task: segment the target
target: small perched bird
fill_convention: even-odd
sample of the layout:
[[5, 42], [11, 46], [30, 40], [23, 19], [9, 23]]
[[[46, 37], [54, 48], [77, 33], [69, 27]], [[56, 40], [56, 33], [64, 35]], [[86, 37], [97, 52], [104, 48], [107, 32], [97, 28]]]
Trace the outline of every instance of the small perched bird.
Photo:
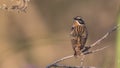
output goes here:
[[85, 45], [87, 38], [88, 34], [86, 26], [84, 21], [80, 16], [76, 16], [74, 19], [73, 23], [70, 34], [72, 38], [71, 40], [73, 49], [74, 51], [74, 56], [80, 56], [81, 52], [82, 54], [82, 50], [85, 46]]

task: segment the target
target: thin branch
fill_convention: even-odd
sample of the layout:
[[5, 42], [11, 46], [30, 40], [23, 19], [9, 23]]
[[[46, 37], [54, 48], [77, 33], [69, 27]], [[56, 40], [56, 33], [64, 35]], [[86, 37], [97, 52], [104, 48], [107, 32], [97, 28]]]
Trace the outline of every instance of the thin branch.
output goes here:
[[[60, 65], [56, 64], [58, 65], [54, 65], [51, 67], [57, 68], [55, 67], [66, 68], [95, 68], [97, 67], [87, 66], [72, 66]], [[48, 68], [49, 68], [49, 67], [48, 66]]]
[[106, 46], [104, 47], [103, 47], [99, 49], [97, 49], [91, 52], [93, 53], [104, 50], [105, 49], [111, 46]]
[[69, 59], [73, 57], [74, 57], [74, 55], [70, 55], [70, 56], [63, 57], [63, 58], [54, 62], [54, 64], [56, 64], [64, 60]]
[[101, 51], [111, 46], [104, 46], [106, 47], [102, 47], [102, 48], [91, 51], [88, 51], [84, 52], [84, 55], [95, 53], [99, 51]]
[[[60, 65], [56, 64], [67, 59], [69, 59], [73, 57], [74, 57], [74, 55], [70, 55], [65, 57], [64, 57], [58, 60], [57, 60], [51, 64], [46, 67], [47, 68], [56, 67], [69, 68], [96, 68], [94, 67], [89, 67], [77, 66], [70, 66]], [[94, 53], [102, 50], [110, 46], [105, 46], [105, 47], [92, 51], [84, 53], [86, 54], [84, 55]], [[81, 56], [83, 55], [82, 53]]]
[[[69, 59], [73, 57], [74, 57], [74, 55], [70, 55], [65, 57], [64, 57], [58, 60], [57, 60], [51, 64], [46, 67], [47, 68], [51, 68], [52, 67], [56, 68], [56, 67], [69, 68], [95, 68], [97, 67], [93, 67], [89, 66], [87, 67], [81, 66], [69, 66], [56, 64], [63, 61], [67, 59]], [[82, 53], [81, 55], [83, 55]]]
[[71, 56], [67, 56], [60, 59], [47, 66], [46, 68], [48, 68], [58, 65], [56, 64], [64, 60], [74, 57], [74, 55], [69, 55]]
[[[81, 52], [81, 56], [89, 54], [93, 54], [94, 53], [102, 50], [108, 47], [109, 46], [106, 46], [102, 48], [92, 51], [88, 51], [90, 48], [98, 44], [103, 40], [109, 36], [113, 31], [117, 30], [120, 25], [113, 27], [112, 30], [111, 30], [108, 32], [101, 38], [91, 45], [89, 45], [91, 46], [86, 49], [88, 50], [85, 50], [82, 54]], [[93, 67], [87, 66], [89, 67], [79, 66], [72, 66], [60, 65], [56, 64], [67, 59], [69, 59], [75, 56], [73, 55], [69, 55], [71, 56], [67, 56], [60, 59], [47, 66], [46, 68], [51, 68], [52, 67], [57, 68], [55, 67], [68, 68], [95, 68], [97, 67]]]
[[89, 46], [92, 47], [93, 47], [98, 44], [109, 36], [112, 32], [117, 30], [117, 29], [120, 25], [116, 26], [115, 26], [108, 32], [101, 38], [91, 45]]

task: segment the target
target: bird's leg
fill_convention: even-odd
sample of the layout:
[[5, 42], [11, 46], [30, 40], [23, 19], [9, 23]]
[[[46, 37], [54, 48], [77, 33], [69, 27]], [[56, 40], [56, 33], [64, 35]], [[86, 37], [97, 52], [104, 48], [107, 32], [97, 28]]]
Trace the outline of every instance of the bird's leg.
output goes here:
[[85, 46], [82, 50], [81, 48], [81, 52], [85, 52], [89, 50], [91, 47], [89, 46]]

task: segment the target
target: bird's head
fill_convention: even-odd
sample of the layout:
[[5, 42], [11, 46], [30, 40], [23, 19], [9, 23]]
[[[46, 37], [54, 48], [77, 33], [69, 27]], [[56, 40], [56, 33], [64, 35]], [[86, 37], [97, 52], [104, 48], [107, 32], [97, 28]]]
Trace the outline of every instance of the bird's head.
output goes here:
[[74, 17], [74, 19], [73, 26], [84, 25], [85, 24], [83, 19], [81, 18], [83, 17], [78, 16]]

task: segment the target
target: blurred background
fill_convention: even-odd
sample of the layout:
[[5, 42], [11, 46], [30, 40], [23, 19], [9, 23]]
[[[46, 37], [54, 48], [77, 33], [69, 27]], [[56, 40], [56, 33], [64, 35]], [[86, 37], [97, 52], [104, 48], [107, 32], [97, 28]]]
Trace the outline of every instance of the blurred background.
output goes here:
[[[56, 60], [61, 58], [65, 56], [73, 54], [73, 52], [70, 40], [70, 35], [69, 35], [73, 20], [73, 17], [78, 16], [82, 16], [85, 21], [86, 25], [88, 29], [89, 35], [86, 46], [87, 45], [89, 45], [93, 43], [100, 38], [115, 25], [117, 25], [116, 20], [118, 13], [120, 2], [120, 0], [31, 0], [29, 3], [26, 13], [22, 12], [18, 13], [17, 11], [8, 11], [0, 9], [0, 68], [44, 68], [49, 64], [55, 61]], [[92, 49], [92, 50], [101, 48], [102, 47], [109, 45], [110, 47], [106, 49], [96, 53], [92, 54], [86, 56], [84, 63], [85, 66], [94, 66], [100, 68], [116, 68], [115, 64], [115, 60], [116, 42], [116, 32], [112, 34], [100, 44]], [[72, 58], [70, 59], [60, 63], [62, 64], [69, 65], [80, 65], [80, 59], [78, 59]], [[8, 5], [6, 6], [10, 6], [14, 4], [16, 3], [12, 1], [18, 1], [16, 0], [11, 1], [9, 0], [0, 0], [0, 6], [4, 4]]]

